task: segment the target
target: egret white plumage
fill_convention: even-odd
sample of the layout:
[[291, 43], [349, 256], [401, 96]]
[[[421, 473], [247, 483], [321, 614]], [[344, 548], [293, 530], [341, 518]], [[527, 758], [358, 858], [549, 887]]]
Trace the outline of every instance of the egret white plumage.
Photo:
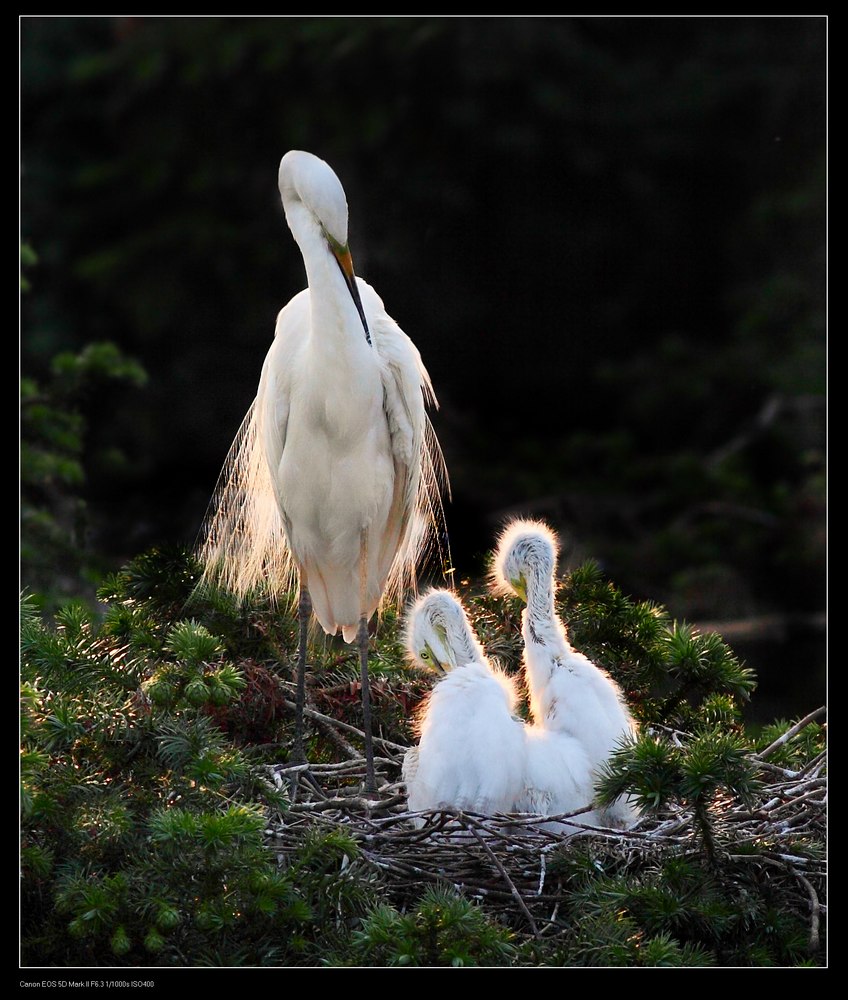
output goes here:
[[240, 596], [262, 585], [276, 594], [289, 593], [298, 579], [300, 635], [294, 756], [303, 760], [303, 718], [307, 623], [312, 610], [326, 633], [359, 643], [364, 724], [367, 790], [375, 790], [367, 665], [369, 620], [380, 603], [413, 587], [419, 561], [434, 539], [441, 510], [440, 488], [447, 483], [441, 453], [424, 406], [437, 405], [428, 373], [414, 344], [386, 312], [382, 300], [368, 283], [355, 276], [348, 241], [348, 206], [341, 182], [328, 164], [307, 151], [286, 152], [279, 167], [279, 188], [288, 226], [302, 253], [308, 285], [278, 313], [275, 336], [263, 366], [258, 391], [230, 451], [216, 491], [200, 551], [206, 578], [218, 578]]
[[[499, 538], [493, 566], [493, 587], [501, 592], [518, 594], [526, 605], [521, 617], [524, 642], [524, 665], [532, 715], [536, 725], [547, 730], [572, 736], [585, 748], [595, 777], [617, 746], [636, 735], [637, 726], [626, 706], [621, 689], [608, 674], [571, 646], [565, 626], [556, 613], [554, 602], [558, 553], [558, 539], [548, 526], [538, 521], [518, 519], [509, 524]], [[639, 814], [625, 796], [601, 812], [601, 821], [626, 828], [636, 822]]]
[[[442, 675], [432, 690], [419, 722], [420, 744], [406, 754], [403, 771], [410, 810], [419, 811], [449, 807], [483, 813], [530, 812], [545, 816], [574, 812], [590, 804], [592, 793], [589, 759], [584, 749], [569, 735], [528, 726], [514, 716], [519, 696], [514, 680], [489, 663], [461, 602], [450, 591], [434, 590], [418, 598], [407, 617], [407, 648], [411, 658], [419, 665], [438, 671]], [[574, 832], [576, 828], [559, 822], [555, 827], [564, 832]], [[596, 818], [591, 815], [580, 820], [591, 824]]]
[[[584, 825], [598, 825], [601, 821], [596, 809], [584, 810], [593, 803], [592, 769], [587, 751], [578, 739], [564, 732], [549, 729], [534, 723], [525, 726], [525, 756], [523, 786], [513, 805], [514, 811], [542, 816], [553, 816], [578, 812], [575, 820]], [[560, 819], [543, 825], [546, 829], [567, 833], [576, 833], [580, 828]]]
[[419, 811], [449, 807], [487, 814], [511, 811], [524, 776], [524, 725], [512, 716], [518, 704], [518, 693], [512, 679], [489, 664], [468, 620], [465, 610], [453, 594], [445, 590], [434, 590], [422, 596], [413, 606], [407, 618], [407, 649], [413, 661], [441, 674], [431, 693], [419, 722], [419, 743], [406, 756], [402, 773], [407, 786], [409, 809]]

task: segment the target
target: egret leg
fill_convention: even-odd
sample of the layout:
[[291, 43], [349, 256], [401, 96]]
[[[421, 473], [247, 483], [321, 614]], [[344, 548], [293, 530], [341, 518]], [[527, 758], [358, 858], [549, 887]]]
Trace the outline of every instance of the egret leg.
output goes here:
[[369, 677], [368, 676], [368, 651], [369, 639], [366, 607], [367, 567], [367, 532], [363, 529], [361, 533], [360, 552], [360, 606], [362, 610], [357, 637], [359, 652], [366, 768], [365, 794], [370, 795], [376, 794], [376, 782], [373, 755], [373, 745]]
[[305, 672], [306, 668], [308, 626], [312, 611], [311, 597], [306, 586], [301, 584], [298, 606], [299, 639], [298, 654], [298, 664], [296, 694], [296, 712], [293, 757], [296, 763], [302, 763], [306, 762], [304, 747]]
[[[295, 732], [291, 757], [294, 764], [308, 764], [304, 747], [305, 672], [306, 668], [308, 629], [312, 611], [312, 603], [307, 587], [301, 583], [298, 606], [298, 616], [299, 634], [295, 713]], [[317, 780], [310, 770], [301, 773], [319, 794], [323, 793]], [[290, 780], [292, 800], [296, 798], [300, 772], [294, 771]]]
[[368, 649], [369, 639], [367, 618], [363, 615], [360, 619], [358, 636], [361, 682], [366, 771], [366, 783], [365, 790], [367, 794], [376, 794], [376, 784], [373, 755], [373, 745], [369, 682], [368, 673]]

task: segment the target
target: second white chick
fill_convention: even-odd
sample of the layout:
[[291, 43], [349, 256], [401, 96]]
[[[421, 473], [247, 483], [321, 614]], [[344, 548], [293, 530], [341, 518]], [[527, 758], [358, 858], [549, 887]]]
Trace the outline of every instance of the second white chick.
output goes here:
[[[402, 769], [412, 812], [449, 807], [482, 813], [519, 812], [551, 817], [580, 810], [592, 802], [590, 758], [578, 740], [569, 735], [525, 724], [513, 716], [519, 698], [514, 681], [489, 663], [459, 600], [449, 591], [433, 590], [417, 601], [408, 615], [407, 646], [413, 661], [443, 674], [431, 693], [419, 725], [420, 745], [407, 752]], [[548, 827], [562, 833], [575, 833], [579, 828], [558, 820]], [[577, 817], [579, 823], [594, 824], [598, 821], [594, 812]]]
[[[608, 674], [571, 646], [565, 625], [558, 617], [555, 607], [556, 571], [558, 544], [555, 534], [543, 522], [518, 519], [509, 524], [500, 537], [493, 566], [493, 585], [500, 593], [515, 593], [527, 604], [522, 615], [525, 675], [530, 697], [530, 705], [536, 728], [567, 735], [578, 741], [587, 754], [594, 782], [616, 748], [636, 737], [637, 726], [628, 709], [621, 689]], [[599, 813], [601, 824], [628, 829], [638, 821], [639, 814], [633, 802], [624, 795]]]

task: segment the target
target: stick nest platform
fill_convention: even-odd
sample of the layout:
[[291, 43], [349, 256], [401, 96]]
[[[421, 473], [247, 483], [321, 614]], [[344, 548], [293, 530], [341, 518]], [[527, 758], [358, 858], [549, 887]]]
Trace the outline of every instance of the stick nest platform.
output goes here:
[[[544, 829], [552, 818], [517, 814], [489, 816], [450, 810], [411, 814], [400, 775], [405, 746], [374, 736], [378, 790], [375, 796], [364, 795], [365, 761], [350, 742], [363, 735], [354, 727], [307, 708], [311, 720], [325, 731], [332, 730], [341, 758], [331, 763], [273, 765], [268, 774], [276, 789], [287, 792], [289, 808], [272, 816], [267, 830], [268, 840], [284, 866], [309, 832], [341, 829], [356, 842], [357, 854], [348, 860], [363, 877], [378, 881], [387, 902], [402, 910], [414, 904], [428, 884], [449, 885], [521, 935], [539, 939], [568, 929], [573, 920], [569, 905], [569, 857], [579, 851], [601, 870], [627, 871], [637, 878], [655, 870], [671, 856], [705, 859], [704, 843], [693, 810], [679, 802], [646, 814], [634, 828], [624, 831], [581, 824], [579, 812], [567, 816], [584, 831], [570, 838]], [[810, 951], [819, 950], [826, 910], [826, 859], [820, 847], [826, 840], [827, 777], [825, 752], [796, 772], [768, 761], [776, 749], [825, 713], [824, 707], [804, 718], [766, 749], [752, 756], [762, 782], [754, 803], [745, 805], [729, 794], [715, 798], [709, 809], [714, 855], [703, 863], [717, 867], [722, 878], [734, 872], [770, 881], [781, 898], [808, 921]]]

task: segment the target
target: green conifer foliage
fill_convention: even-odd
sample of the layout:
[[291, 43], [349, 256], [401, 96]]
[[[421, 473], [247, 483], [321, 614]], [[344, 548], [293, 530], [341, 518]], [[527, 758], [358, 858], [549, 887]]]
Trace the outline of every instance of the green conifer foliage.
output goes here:
[[[112, 606], [101, 623], [79, 603], [60, 609], [51, 625], [42, 623], [30, 600], [24, 600], [22, 626], [22, 955], [25, 964], [268, 964], [307, 950], [327, 895], [339, 899], [340, 849], [352, 858], [356, 846], [333, 834], [313, 839], [298, 864], [281, 871], [265, 840], [268, 812], [286, 808], [286, 801], [268, 779], [267, 772], [229, 739], [216, 718], [240, 698], [247, 684], [241, 670], [225, 658], [224, 642], [191, 617], [172, 624], [155, 614], [155, 601], [130, 598]], [[364, 908], [361, 888], [350, 895]]]
[[359, 964], [393, 966], [446, 966], [455, 967], [508, 964], [518, 956], [510, 931], [488, 918], [479, 907], [457, 895], [452, 889], [436, 886], [425, 890], [414, 910], [404, 915], [392, 907], [381, 905], [372, 910], [352, 938], [352, 948], [345, 964]]
[[[39, 380], [29, 377], [21, 379], [21, 552], [25, 585], [42, 592], [42, 600], [51, 604], [81, 591], [80, 578], [94, 580], [101, 570], [97, 556], [85, 541], [91, 525], [83, 492], [86, 477], [84, 463], [86, 421], [83, 414], [86, 398], [109, 383], [140, 387], [146, 382], [146, 374], [138, 363], [124, 355], [113, 343], [91, 343], [78, 353], [66, 351], [53, 356], [47, 374]], [[122, 460], [115, 451], [105, 458], [112, 463]]]
[[[640, 721], [640, 737], [616, 750], [597, 786], [599, 801], [631, 794], [643, 809], [643, 821], [631, 835], [609, 831], [569, 840], [441, 813], [425, 831], [411, 830], [398, 780], [403, 749], [414, 740], [413, 715], [433, 679], [404, 664], [400, 617], [389, 611], [372, 641], [379, 766], [388, 785], [378, 806], [362, 800], [354, 764], [360, 735], [356, 663], [343, 643], [311, 637], [307, 729], [310, 759], [326, 789], [317, 797], [287, 781], [296, 629], [289, 604], [258, 594], [241, 603], [216, 590], [197, 591], [198, 568], [185, 550], [163, 549], [144, 553], [101, 584], [97, 613], [78, 601], [65, 604], [48, 620], [30, 597], [22, 602], [21, 765], [22, 958], [25, 964], [51, 965], [704, 966], [789, 966], [824, 962], [826, 902], [824, 872], [825, 731], [820, 715], [748, 733], [743, 714], [756, 684], [753, 675], [718, 637], [672, 620], [662, 607], [628, 599], [589, 562], [562, 580], [557, 602], [573, 643], [616, 677]], [[485, 645], [511, 673], [521, 671], [520, 605], [471, 590], [462, 595]]]

